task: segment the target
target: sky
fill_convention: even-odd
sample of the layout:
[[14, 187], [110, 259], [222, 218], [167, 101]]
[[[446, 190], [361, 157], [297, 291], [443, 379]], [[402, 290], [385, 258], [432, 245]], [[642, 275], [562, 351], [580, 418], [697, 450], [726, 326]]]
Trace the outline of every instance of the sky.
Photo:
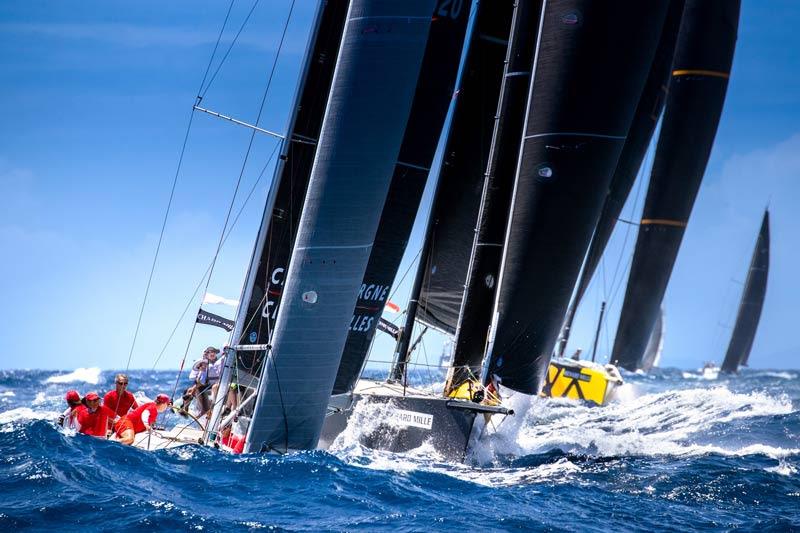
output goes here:
[[[213, 294], [238, 299], [267, 194], [275, 140], [259, 134], [246, 165], [242, 165], [251, 131], [200, 113], [194, 117], [150, 291], [133, 351], [133, 337], [191, 110], [229, 4], [222, 1], [129, 2], [88, 0], [77, 2], [7, 0], [0, 4], [0, 246], [6, 258], [0, 264], [0, 339], [4, 346], [0, 368], [179, 368], [182, 358], [195, 359], [206, 345], [224, 345], [227, 335], [220, 329], [198, 326], [189, 340], [200, 296], [192, 296], [213, 258], [240, 173], [242, 178], [231, 216], [239, 215], [219, 254], [208, 289]], [[800, 232], [800, 110], [800, 8], [794, 0], [744, 0], [737, 46], [727, 99], [712, 155], [665, 298], [666, 334], [662, 365], [694, 369], [707, 360], [722, 360], [764, 207], [771, 209], [772, 261], [766, 303], [750, 360], [752, 367], [800, 368], [800, 338], [795, 334], [800, 287], [795, 271], [800, 255], [797, 245]], [[248, 122], [255, 122], [291, 0], [261, 0], [254, 9], [237, 42], [203, 94], [203, 106]], [[600, 271], [578, 314], [570, 347], [589, 348], [601, 298], [609, 297], [609, 316], [598, 351], [605, 358], [612, 343], [636, 229], [618, 227]], [[315, 4], [313, 0], [297, 0], [259, 124], [269, 130], [284, 132]], [[235, 1], [210, 77], [254, 2]], [[399, 275], [413, 265], [424, 221], [417, 224]], [[433, 335], [419, 353], [436, 362], [443, 340]], [[647, 183], [629, 201], [624, 217], [637, 219]], [[388, 360], [392, 345], [384, 338], [375, 344], [375, 360]], [[207, 304], [206, 310], [232, 318], [234, 308]], [[408, 277], [392, 299], [404, 307]]]

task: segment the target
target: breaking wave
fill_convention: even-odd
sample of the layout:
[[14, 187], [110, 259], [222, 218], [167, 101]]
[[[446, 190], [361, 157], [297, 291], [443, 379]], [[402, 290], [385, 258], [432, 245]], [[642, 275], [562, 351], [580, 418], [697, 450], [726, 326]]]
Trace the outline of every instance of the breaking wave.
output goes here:
[[89, 368], [78, 368], [71, 372], [66, 374], [48, 377], [45, 381], [45, 383], [55, 384], [78, 383], [86, 383], [94, 385], [99, 383], [101, 373], [101, 369], [96, 367], [91, 367]]
[[[63, 408], [63, 392], [80, 384], [46, 382], [54, 373], [37, 371], [0, 371], [0, 391], [7, 393], [0, 404], [0, 444], [6, 460], [0, 463], [0, 488], [5, 496], [0, 508], [0, 527], [4, 529], [53, 529], [87, 520], [100, 525], [112, 515], [114, 527], [181, 530], [189, 529], [232, 530], [447, 530], [466, 527], [493, 530], [637, 530], [740, 529], [790, 530], [800, 528], [797, 502], [800, 495], [800, 380], [753, 371], [707, 383], [683, 377], [680, 371], [664, 371], [645, 376], [628, 376], [614, 403], [599, 409], [566, 400], [531, 399], [518, 394], [507, 399], [517, 414], [473, 431], [481, 440], [464, 463], [451, 463], [436, 453], [429, 441], [403, 455], [362, 447], [359, 437], [387, 421], [386, 405], [359, 403], [348, 427], [326, 452], [295, 453], [284, 456], [247, 455], [231, 456], [199, 445], [150, 453], [81, 435], [67, 436], [50, 422]], [[130, 372], [131, 382], [150, 396], [174, 383], [174, 372]], [[97, 390], [112, 386], [113, 373], [98, 374]]]

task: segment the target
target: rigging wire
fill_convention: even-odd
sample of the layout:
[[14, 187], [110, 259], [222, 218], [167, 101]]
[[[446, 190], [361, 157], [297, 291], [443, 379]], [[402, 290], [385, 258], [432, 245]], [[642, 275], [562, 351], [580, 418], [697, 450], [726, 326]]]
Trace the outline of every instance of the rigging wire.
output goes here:
[[[164, 236], [165, 230], [175, 193], [177, 183], [189, 138], [194, 116], [194, 107], [192, 107], [183, 140], [175, 173], [173, 179], [168, 202], [162, 224], [156, 249], [150, 271], [132, 342], [125, 368], [126, 372], [128, 371], [140, 329], [143, 316], [152, 283], [154, 273]], [[222, 26], [218, 35], [216, 43], [208, 64], [200, 88], [202, 88], [218, 47], [234, 1], [232, 0]]]
[[[232, 199], [227, 212], [223, 227], [205, 284], [205, 291], [207, 291], [219, 253], [225, 238], [225, 234], [237, 194], [239, 190], [254, 142], [257, 131], [253, 130], [251, 133], [249, 142], [243, 160], [237, 180]], [[284, 44], [286, 35], [293, 11], [296, 0], [292, 0], [288, 14], [284, 23], [282, 34], [275, 55], [261, 100], [257, 116], [254, 124], [257, 126], [260, 122], [280, 55]], [[181, 370], [178, 375], [179, 380], [195, 331], [197, 323], [194, 322], [181, 364]], [[258, 2], [258, 0], [254, 3], [253, 10]], [[240, 33], [244, 26], [240, 29]], [[209, 84], [213, 81], [213, 77]]]
[[213, 50], [200, 85], [200, 87], [197, 92], [199, 99], [203, 98], [199, 96], [202, 91], [217, 51], [223, 34], [231, 13], [235, 0], [231, 0], [226, 15], [219, 33]]
[[[205, 272], [196, 286], [194, 291], [191, 296], [158, 356], [153, 364], [153, 370], [164, 354], [168, 347], [177, 330], [191, 306], [206, 278], [210, 272], [212, 267], [211, 262]], [[261, 181], [266, 170], [269, 166], [278, 148], [282, 143], [278, 141], [266, 163], [260, 173], [247, 195], [233, 221], [228, 229], [228, 231], [223, 240], [223, 246], [231, 234], [244, 210], [256, 189], [258, 185]]]
[[[255, 0], [251, 8], [222, 58], [219, 63], [207, 85], [198, 92], [199, 97], [198, 100], [203, 100], [211, 85], [215, 80], [217, 76], [228, 57], [232, 49], [236, 43], [257, 6], [260, 0]], [[276, 59], [280, 52], [280, 46], [276, 54]], [[233, 2], [232, 0], [231, 7]]]

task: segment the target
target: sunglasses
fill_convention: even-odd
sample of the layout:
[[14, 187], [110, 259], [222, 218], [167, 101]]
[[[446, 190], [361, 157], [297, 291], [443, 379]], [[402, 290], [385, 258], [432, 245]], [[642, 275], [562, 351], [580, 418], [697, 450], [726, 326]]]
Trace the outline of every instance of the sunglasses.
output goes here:
[[100, 401], [99, 397], [98, 399], [87, 400], [88, 403], [93, 403], [98, 402]]
[[117, 381], [116, 384], [119, 385], [126, 385], [129, 383], [127, 382]]

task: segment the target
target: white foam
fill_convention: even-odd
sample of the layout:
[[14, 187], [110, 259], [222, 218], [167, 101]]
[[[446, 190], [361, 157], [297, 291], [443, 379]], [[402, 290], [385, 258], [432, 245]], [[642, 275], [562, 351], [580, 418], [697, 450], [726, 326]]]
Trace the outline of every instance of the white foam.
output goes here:
[[101, 371], [101, 369], [97, 367], [92, 367], [88, 368], [78, 368], [67, 374], [51, 376], [45, 380], [45, 383], [53, 383], [57, 384], [83, 382], [95, 385], [98, 384]]
[[2, 391], [4, 392], [0, 392], [0, 397], [14, 397], [17, 395], [12, 391]]
[[792, 476], [797, 474], [797, 469], [793, 466], [785, 461], [786, 460], [781, 459], [778, 465], [774, 467], [770, 467], [765, 469], [766, 471], [776, 473], [780, 475], [787, 476]]
[[0, 425], [7, 424], [22, 420], [53, 420], [58, 417], [59, 413], [48, 411], [35, 411], [27, 407], [20, 407], [4, 412], [0, 412]]
[[[777, 458], [798, 453], [797, 449], [755, 445], [734, 449], [691, 443], [692, 438], [704, 435], [713, 425], [746, 418], [787, 414], [792, 412], [791, 400], [786, 396], [772, 397], [764, 393], [736, 394], [722, 387], [713, 387], [644, 395], [631, 401], [613, 402], [603, 408], [592, 408], [572, 401], [535, 398], [527, 400], [529, 405], [517, 421], [503, 424], [495, 431], [487, 430], [482, 443], [494, 454], [519, 456], [544, 453], [556, 449], [568, 452], [599, 456], [694, 455], [717, 453], [724, 455], [762, 454]], [[485, 458], [477, 457], [478, 462], [484, 462]]]
[[788, 372], [766, 372], [762, 375], [768, 377], [773, 377], [781, 379], [785, 379], [789, 380], [796, 379], [799, 375]]
[[47, 400], [47, 396], [46, 395], [43, 391], [38, 391], [32, 403], [32, 405], [36, 406], [44, 404]]

